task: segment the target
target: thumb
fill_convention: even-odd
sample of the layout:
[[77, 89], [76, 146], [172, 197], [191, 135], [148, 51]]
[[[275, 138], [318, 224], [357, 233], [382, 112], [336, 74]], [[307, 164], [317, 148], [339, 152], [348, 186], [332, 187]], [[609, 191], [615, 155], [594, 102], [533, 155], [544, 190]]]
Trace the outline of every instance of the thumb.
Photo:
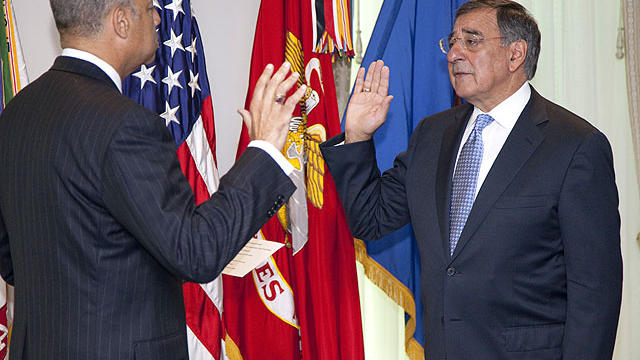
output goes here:
[[388, 95], [383, 101], [383, 108], [385, 113], [388, 112], [390, 105], [390, 104], [394, 97], [392, 95]]
[[250, 112], [245, 109], [238, 109], [237, 111], [241, 116], [246, 127], [249, 132], [250, 134], [251, 132], [252, 117], [250, 113]]

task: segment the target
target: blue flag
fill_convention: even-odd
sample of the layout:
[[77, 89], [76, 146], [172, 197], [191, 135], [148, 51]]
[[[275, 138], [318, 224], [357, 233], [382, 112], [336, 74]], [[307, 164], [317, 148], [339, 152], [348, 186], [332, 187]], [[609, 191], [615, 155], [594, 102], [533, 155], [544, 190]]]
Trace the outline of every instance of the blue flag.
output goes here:
[[[390, 68], [390, 84], [389, 93], [394, 96], [386, 122], [374, 134], [379, 169], [384, 170], [392, 168], [394, 158], [407, 148], [410, 135], [421, 119], [432, 114], [451, 108], [454, 102], [454, 93], [448, 77], [446, 56], [442, 53], [438, 45], [439, 38], [447, 37], [452, 30], [456, 9], [467, 0], [385, 0], [382, 7], [363, 61], [365, 68], [373, 61], [381, 58]], [[393, 291], [392, 297], [413, 297], [393, 300], [400, 304], [405, 304], [406, 320], [407, 354], [415, 353], [418, 343], [422, 351], [424, 344], [424, 335], [422, 323], [422, 302], [420, 296], [420, 263], [419, 254], [411, 226], [408, 225], [378, 241], [366, 243], [368, 255], [392, 274], [396, 278], [388, 280], [383, 288], [389, 288], [389, 282], [401, 282], [410, 291]]]

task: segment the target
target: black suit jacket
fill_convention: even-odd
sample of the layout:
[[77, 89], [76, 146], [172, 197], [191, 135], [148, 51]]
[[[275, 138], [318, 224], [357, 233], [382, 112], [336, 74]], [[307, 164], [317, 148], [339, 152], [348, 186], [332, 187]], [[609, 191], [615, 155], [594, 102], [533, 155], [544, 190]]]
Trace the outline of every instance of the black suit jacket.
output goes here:
[[208, 202], [196, 207], [190, 187], [180, 170], [174, 142], [160, 117], [122, 95], [108, 77], [98, 67], [78, 59], [59, 57], [49, 71], [21, 91], [8, 105], [0, 119], [0, 268], [4, 280], [15, 285], [15, 319], [11, 341], [11, 359], [187, 359], [185, 318], [181, 286], [183, 281], [206, 282], [213, 280], [249, 239], [296, 188], [274, 161], [262, 150], [249, 147], [221, 182], [219, 189]]
[[333, 146], [343, 140], [343, 135], [330, 140], [322, 146], [324, 157], [335, 180], [354, 236], [369, 240], [377, 239], [411, 221], [417, 240], [422, 262], [421, 285], [424, 308], [425, 351], [427, 359], [536, 359], [611, 359], [619, 314], [622, 280], [618, 204], [610, 146], [603, 134], [583, 120], [532, 91], [531, 98], [506, 141], [480, 189], [453, 256], [449, 256], [449, 203], [453, 170], [462, 135], [473, 109], [471, 105], [463, 105], [424, 119], [413, 132], [407, 151], [396, 158], [393, 168], [381, 175], [376, 165], [373, 141]]

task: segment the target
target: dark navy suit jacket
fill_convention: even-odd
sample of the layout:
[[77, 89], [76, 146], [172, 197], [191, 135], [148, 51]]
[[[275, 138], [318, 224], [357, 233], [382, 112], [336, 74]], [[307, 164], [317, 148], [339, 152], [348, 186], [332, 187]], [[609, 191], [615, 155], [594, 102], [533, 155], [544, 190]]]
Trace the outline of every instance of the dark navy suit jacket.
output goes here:
[[373, 241], [411, 221], [421, 256], [421, 286], [424, 308], [425, 353], [428, 360], [488, 359], [572, 360], [611, 359], [614, 344], [621, 297], [622, 268], [620, 247], [618, 201], [610, 145], [603, 134], [579, 117], [541, 97], [533, 90], [531, 98], [506, 141], [480, 189], [453, 256], [449, 256], [449, 203], [453, 170], [462, 135], [474, 107], [466, 104], [424, 119], [414, 131], [407, 150], [396, 158], [393, 168], [381, 175], [376, 164], [374, 144], [370, 141], [334, 146], [344, 139], [344, 135], [331, 139], [321, 147], [338, 189], [354, 236]]
[[249, 147], [221, 182], [219, 189], [208, 202], [196, 207], [191, 189], [180, 169], [173, 140], [160, 117], [122, 95], [108, 77], [97, 66], [78, 59], [59, 57], [49, 71], [24, 89], [10, 102], [0, 118], [0, 268], [3, 279], [15, 286], [15, 319], [11, 341], [11, 359], [187, 359], [186, 328], [181, 285], [183, 281], [206, 282], [213, 280], [296, 188], [271, 157], [261, 150]]

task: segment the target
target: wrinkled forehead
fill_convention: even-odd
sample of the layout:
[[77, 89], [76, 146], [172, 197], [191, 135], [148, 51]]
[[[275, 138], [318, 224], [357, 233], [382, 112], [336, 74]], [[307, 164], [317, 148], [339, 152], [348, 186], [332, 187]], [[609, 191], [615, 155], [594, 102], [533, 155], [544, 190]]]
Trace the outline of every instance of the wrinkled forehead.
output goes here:
[[449, 38], [460, 37], [466, 34], [476, 35], [482, 37], [493, 37], [500, 36], [500, 31], [497, 22], [497, 11], [494, 9], [478, 9], [462, 15], [457, 18], [454, 24], [453, 31], [449, 34]]

